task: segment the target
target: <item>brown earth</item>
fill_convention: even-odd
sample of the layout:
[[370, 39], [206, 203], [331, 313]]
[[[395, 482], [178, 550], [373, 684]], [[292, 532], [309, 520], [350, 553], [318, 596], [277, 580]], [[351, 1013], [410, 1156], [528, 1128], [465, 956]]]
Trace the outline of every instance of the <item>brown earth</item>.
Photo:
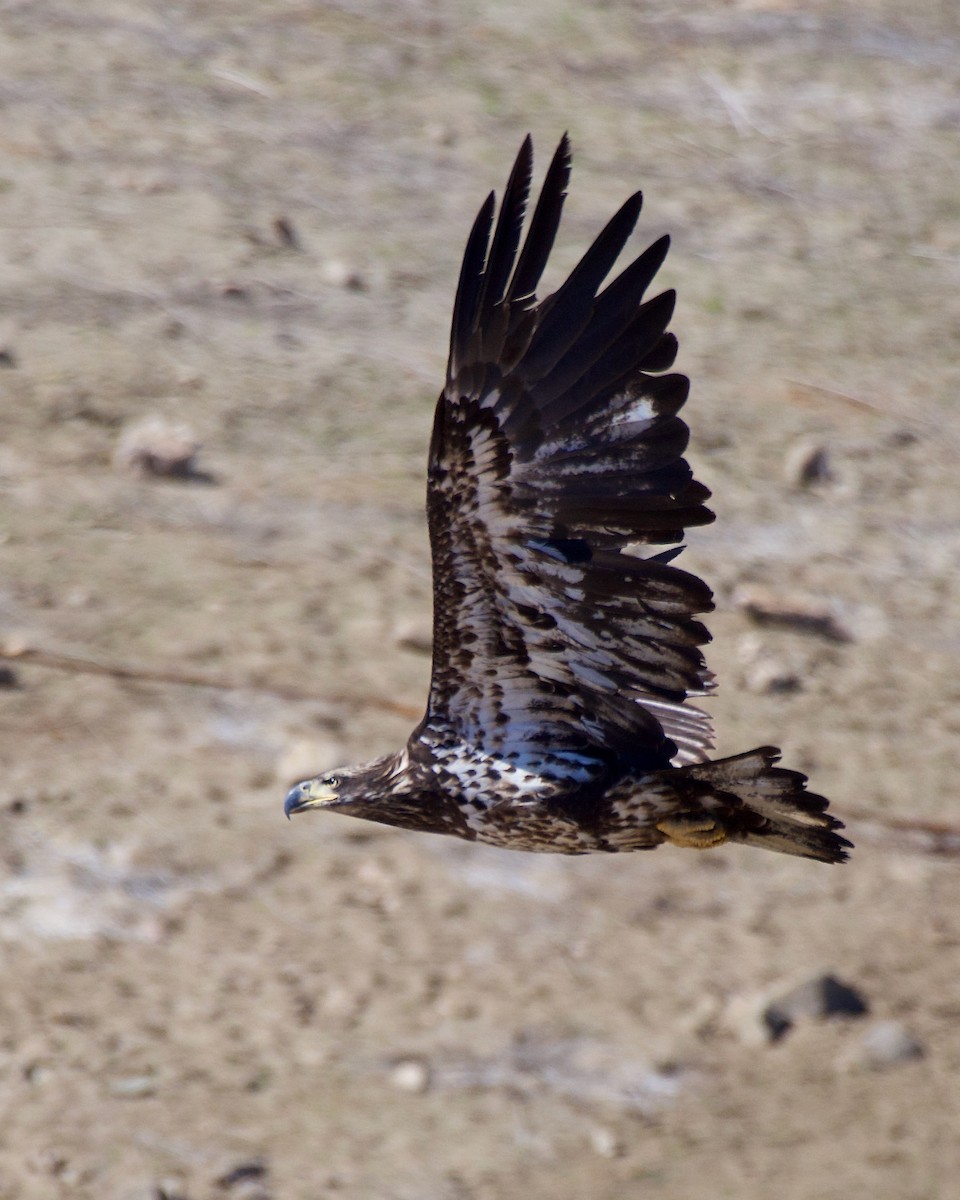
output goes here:
[[[960, 251], [960, 15], [948, 4], [838, 3], [508, 3], [93, 0], [44, 4], [0, 4], [0, 350], [0, 631], [8, 654], [32, 647], [0, 680], [0, 955], [0, 1198], [465, 1200], [671, 1198], [934, 1200], [960, 1189], [960, 883], [948, 840], [890, 831], [895, 820], [956, 825], [960, 527], [958, 382]], [[575, 860], [519, 856], [318, 816], [284, 823], [280, 803], [291, 778], [398, 746], [424, 703], [430, 567], [421, 511], [425, 446], [462, 242], [484, 191], [500, 184], [528, 127], [544, 162], [561, 131], [571, 129], [577, 161], [553, 282], [630, 190], [646, 189], [640, 239], [674, 233], [663, 285], [679, 287], [680, 366], [692, 376], [693, 461], [714, 492], [719, 523], [692, 536], [684, 562], [714, 584], [719, 752], [775, 741], [846, 817], [859, 851], [840, 869], [738, 849]], [[804, 1020], [773, 1044], [755, 1015], [764, 998], [826, 971], [855, 988], [870, 1005], [863, 1018]], [[192, 478], [149, 478], [117, 459], [144, 417], [184, 423], [202, 444]], [[872, 1056], [864, 1039], [892, 1020], [915, 1047]], [[812, 628], [756, 621], [753, 608], [813, 610]], [[128, 678], [80, 670], [84, 663], [133, 666]]]

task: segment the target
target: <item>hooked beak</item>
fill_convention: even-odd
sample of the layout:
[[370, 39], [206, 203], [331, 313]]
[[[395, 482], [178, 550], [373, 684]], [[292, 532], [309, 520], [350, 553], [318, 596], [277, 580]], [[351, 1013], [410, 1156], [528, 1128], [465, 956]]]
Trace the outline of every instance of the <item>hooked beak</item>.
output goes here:
[[297, 784], [290, 790], [285, 799], [284, 812], [288, 819], [295, 813], [314, 808], [322, 807], [336, 800], [338, 793], [328, 786], [323, 785], [320, 779], [311, 779]]

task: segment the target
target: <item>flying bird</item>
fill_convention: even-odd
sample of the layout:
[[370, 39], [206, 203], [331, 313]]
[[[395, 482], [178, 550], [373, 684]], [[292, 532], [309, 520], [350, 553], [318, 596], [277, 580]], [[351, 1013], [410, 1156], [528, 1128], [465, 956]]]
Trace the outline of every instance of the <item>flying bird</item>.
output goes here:
[[427, 712], [400, 752], [300, 782], [286, 796], [286, 814], [325, 809], [409, 829], [442, 833], [517, 850], [576, 854], [651, 849], [663, 843], [700, 849], [736, 842], [828, 862], [842, 862], [849, 846], [823, 797], [806, 790], [805, 775], [775, 766], [781, 754], [771, 745], [711, 761], [712, 731], [708, 715], [688, 702], [713, 684], [700, 649], [710, 638], [698, 616], [713, 608], [707, 584], [672, 565], [686, 528], [711, 523], [707, 488], [695, 480], [684, 455], [690, 434], [678, 414], [688, 396], [688, 378], [672, 372], [678, 341], [667, 329], [676, 300], [672, 290], [644, 298], [668, 250], [669, 237], [659, 238], [605, 286], [641, 211], [639, 192], [624, 202], [559, 289], [540, 300], [536, 294], [557, 233], [570, 175], [571, 149], [563, 136], [523, 237], [534, 159], [529, 136], [520, 148], [497, 215], [495, 193], [488, 194], [468, 237], [454, 305], [446, 383], [437, 404], [428, 461], [427, 511], [433, 566], [433, 661]]

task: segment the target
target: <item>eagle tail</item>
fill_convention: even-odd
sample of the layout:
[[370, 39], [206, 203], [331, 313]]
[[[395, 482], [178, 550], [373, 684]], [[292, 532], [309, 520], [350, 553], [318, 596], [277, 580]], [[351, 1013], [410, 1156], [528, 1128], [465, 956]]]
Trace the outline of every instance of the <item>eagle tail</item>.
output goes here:
[[766, 746], [731, 757], [689, 765], [671, 772], [671, 781], [682, 796], [693, 801], [691, 808], [715, 820], [726, 840], [830, 863], [845, 862], [852, 844], [838, 833], [844, 824], [826, 811], [828, 800], [806, 789], [807, 777], [799, 772], [777, 767], [781, 752], [775, 747]]

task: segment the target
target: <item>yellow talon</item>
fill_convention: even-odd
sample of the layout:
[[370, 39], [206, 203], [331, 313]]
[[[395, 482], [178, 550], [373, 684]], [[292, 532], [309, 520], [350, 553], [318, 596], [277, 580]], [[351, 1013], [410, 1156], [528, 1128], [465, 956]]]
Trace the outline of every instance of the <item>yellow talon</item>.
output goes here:
[[707, 849], [723, 844], [727, 839], [727, 834], [720, 824], [708, 816], [691, 814], [687, 815], [679, 814], [658, 822], [656, 827], [664, 836], [668, 842], [680, 848]]

